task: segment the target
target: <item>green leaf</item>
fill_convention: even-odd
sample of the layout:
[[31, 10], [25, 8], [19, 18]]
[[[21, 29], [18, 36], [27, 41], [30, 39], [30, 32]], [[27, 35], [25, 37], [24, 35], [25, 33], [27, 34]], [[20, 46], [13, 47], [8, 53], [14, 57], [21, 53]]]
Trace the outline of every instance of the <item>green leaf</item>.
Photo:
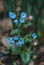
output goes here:
[[30, 56], [32, 57], [31, 59], [30, 57], [30, 61], [31, 63], [34, 59], [33, 58], [33, 54], [34, 56], [35, 52], [30, 50], [31, 51], [28, 51]]
[[13, 11], [15, 8], [14, 0], [9, 1], [11, 0], [4, 0], [4, 3], [7, 9], [7, 11]]
[[31, 26], [33, 24], [30, 22], [26, 24], [28, 25], [26, 26]]
[[17, 65], [14, 61], [13, 64], [13, 65]]
[[30, 33], [25, 35], [25, 38], [31, 38], [32, 31], [31, 33], [30, 31]]
[[19, 23], [18, 26], [19, 28], [21, 25], [21, 23]]
[[40, 35], [41, 37], [41, 32], [39, 30], [37, 33], [39, 38]]
[[30, 47], [33, 47], [34, 43], [32, 41], [30, 44]]
[[22, 60], [24, 64], [26, 64], [30, 61], [30, 57], [29, 52], [24, 52], [26, 51], [22, 52], [21, 57]]
[[33, 51], [29, 51], [29, 55], [32, 55], [36, 52]]
[[12, 35], [20, 33], [20, 30], [18, 29], [13, 30], [10, 34]]
[[32, 38], [31, 39], [30, 37], [29, 42], [32, 42]]
[[32, 42], [32, 38], [25, 38], [25, 43], [30, 42]]
[[25, 43], [29, 42], [29, 38], [25, 38]]
[[12, 50], [12, 54], [17, 55], [21, 53], [21, 48], [19, 47], [13, 47]]

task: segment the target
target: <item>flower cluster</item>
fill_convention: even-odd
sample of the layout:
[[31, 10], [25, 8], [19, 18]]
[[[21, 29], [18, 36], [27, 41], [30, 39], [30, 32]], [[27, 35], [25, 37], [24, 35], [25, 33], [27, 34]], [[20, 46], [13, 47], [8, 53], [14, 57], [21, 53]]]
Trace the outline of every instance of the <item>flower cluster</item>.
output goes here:
[[21, 23], [25, 23], [25, 18], [27, 17], [27, 13], [26, 12], [22, 12], [19, 20], [16, 19], [15, 20], [16, 16], [17, 16], [15, 13], [11, 12], [9, 12], [9, 16], [11, 19], [15, 19], [14, 21], [13, 21], [16, 26], [19, 22]]
[[24, 38], [19, 38], [19, 36], [14, 36], [13, 38], [9, 37], [8, 38], [9, 43], [13, 45], [13, 44], [17, 46], [22, 46], [24, 43]]
[[[13, 12], [9, 12], [9, 18], [13, 19], [13, 23], [16, 25], [20, 24], [19, 23], [23, 24], [27, 21], [25, 20], [33, 20], [33, 16], [31, 15], [27, 17], [27, 13], [25, 12], [21, 12], [21, 14], [19, 20], [15, 18], [18, 16], [14, 13]], [[29, 24], [30, 24], [30, 23], [29, 22]]]
[[21, 38], [21, 40], [20, 38], [16, 44], [16, 46], [20, 46], [20, 47], [25, 43], [23, 38]]

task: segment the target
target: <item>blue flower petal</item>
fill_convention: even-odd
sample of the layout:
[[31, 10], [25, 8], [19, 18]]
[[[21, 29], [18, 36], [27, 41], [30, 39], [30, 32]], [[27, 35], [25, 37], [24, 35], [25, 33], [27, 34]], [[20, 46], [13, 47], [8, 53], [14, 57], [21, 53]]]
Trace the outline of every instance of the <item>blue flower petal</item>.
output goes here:
[[17, 19], [13, 21], [16, 25], [18, 24], [18, 20]]
[[36, 33], [33, 33], [32, 36], [35, 40], [37, 37]]
[[8, 37], [8, 40], [12, 40], [12, 37]]
[[17, 18], [16, 17], [16, 14], [12, 12], [9, 12], [9, 17], [13, 19]]
[[25, 23], [25, 19], [24, 18], [20, 18], [20, 23]]
[[12, 38], [8, 37], [8, 41], [9, 43], [14, 44], [14, 40], [13, 42]]
[[20, 45], [24, 44], [24, 39], [22, 37], [19, 41], [19, 44], [22, 44]]
[[22, 37], [16, 44], [16, 46], [21, 47], [24, 43], [24, 39]]
[[22, 12], [21, 15], [22, 18], [26, 18], [27, 17], [27, 13], [26, 12]]
[[12, 40], [9, 42], [12, 44], [14, 44], [14, 41]]
[[14, 36], [14, 40], [16, 41], [20, 38], [18, 36]]

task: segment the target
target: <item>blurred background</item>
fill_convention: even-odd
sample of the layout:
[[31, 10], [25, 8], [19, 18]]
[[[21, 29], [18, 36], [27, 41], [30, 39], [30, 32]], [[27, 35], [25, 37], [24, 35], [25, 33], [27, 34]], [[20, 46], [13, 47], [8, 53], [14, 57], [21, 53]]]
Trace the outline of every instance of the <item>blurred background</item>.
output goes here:
[[[44, 0], [0, 0], [0, 65], [44, 65]], [[13, 37], [16, 35], [20, 37], [20, 40], [22, 38], [26, 40], [22, 41], [24, 42], [22, 46], [20, 45], [19, 47], [15, 47], [13, 44], [14, 42], [14, 44], [17, 43], [14, 39], [17, 39]], [[10, 37], [11, 38], [12, 36], [12, 44], [10, 44], [10, 42], [8, 42], [7, 38]], [[31, 43], [30, 41], [31, 39]], [[22, 42], [20, 43], [22, 44]]]

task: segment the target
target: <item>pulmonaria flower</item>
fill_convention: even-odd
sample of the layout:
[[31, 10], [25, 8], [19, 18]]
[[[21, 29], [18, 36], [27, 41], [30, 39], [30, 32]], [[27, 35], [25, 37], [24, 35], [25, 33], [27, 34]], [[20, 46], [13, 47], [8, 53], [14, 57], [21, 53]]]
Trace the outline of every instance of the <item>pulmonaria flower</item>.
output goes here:
[[10, 44], [14, 44], [14, 41], [12, 40], [8, 42], [12, 43]]
[[11, 37], [8, 37], [8, 42], [12, 44], [14, 44], [14, 42]]
[[38, 43], [35, 41], [34, 44], [34, 46], [37, 46]]
[[16, 17], [16, 14], [12, 12], [9, 12], [9, 17], [13, 19], [17, 18]]
[[27, 13], [26, 12], [22, 12], [21, 15], [22, 18], [26, 18], [27, 17]]
[[24, 43], [24, 39], [23, 38], [19, 40], [16, 44], [16, 46], [21, 47]]
[[33, 33], [32, 36], [35, 40], [37, 37], [36, 33]]
[[17, 19], [13, 21], [16, 25], [18, 24], [18, 20]]
[[33, 16], [32, 15], [28, 17], [29, 20], [33, 20]]
[[25, 19], [24, 18], [20, 18], [19, 22], [20, 20], [20, 23], [25, 23]]
[[19, 40], [19, 36], [14, 36], [14, 40], [16, 41]]
[[8, 40], [12, 40], [12, 37], [8, 37]]
[[24, 39], [22, 38], [18, 41], [20, 43], [18, 44], [22, 44], [20, 45], [24, 44]]

